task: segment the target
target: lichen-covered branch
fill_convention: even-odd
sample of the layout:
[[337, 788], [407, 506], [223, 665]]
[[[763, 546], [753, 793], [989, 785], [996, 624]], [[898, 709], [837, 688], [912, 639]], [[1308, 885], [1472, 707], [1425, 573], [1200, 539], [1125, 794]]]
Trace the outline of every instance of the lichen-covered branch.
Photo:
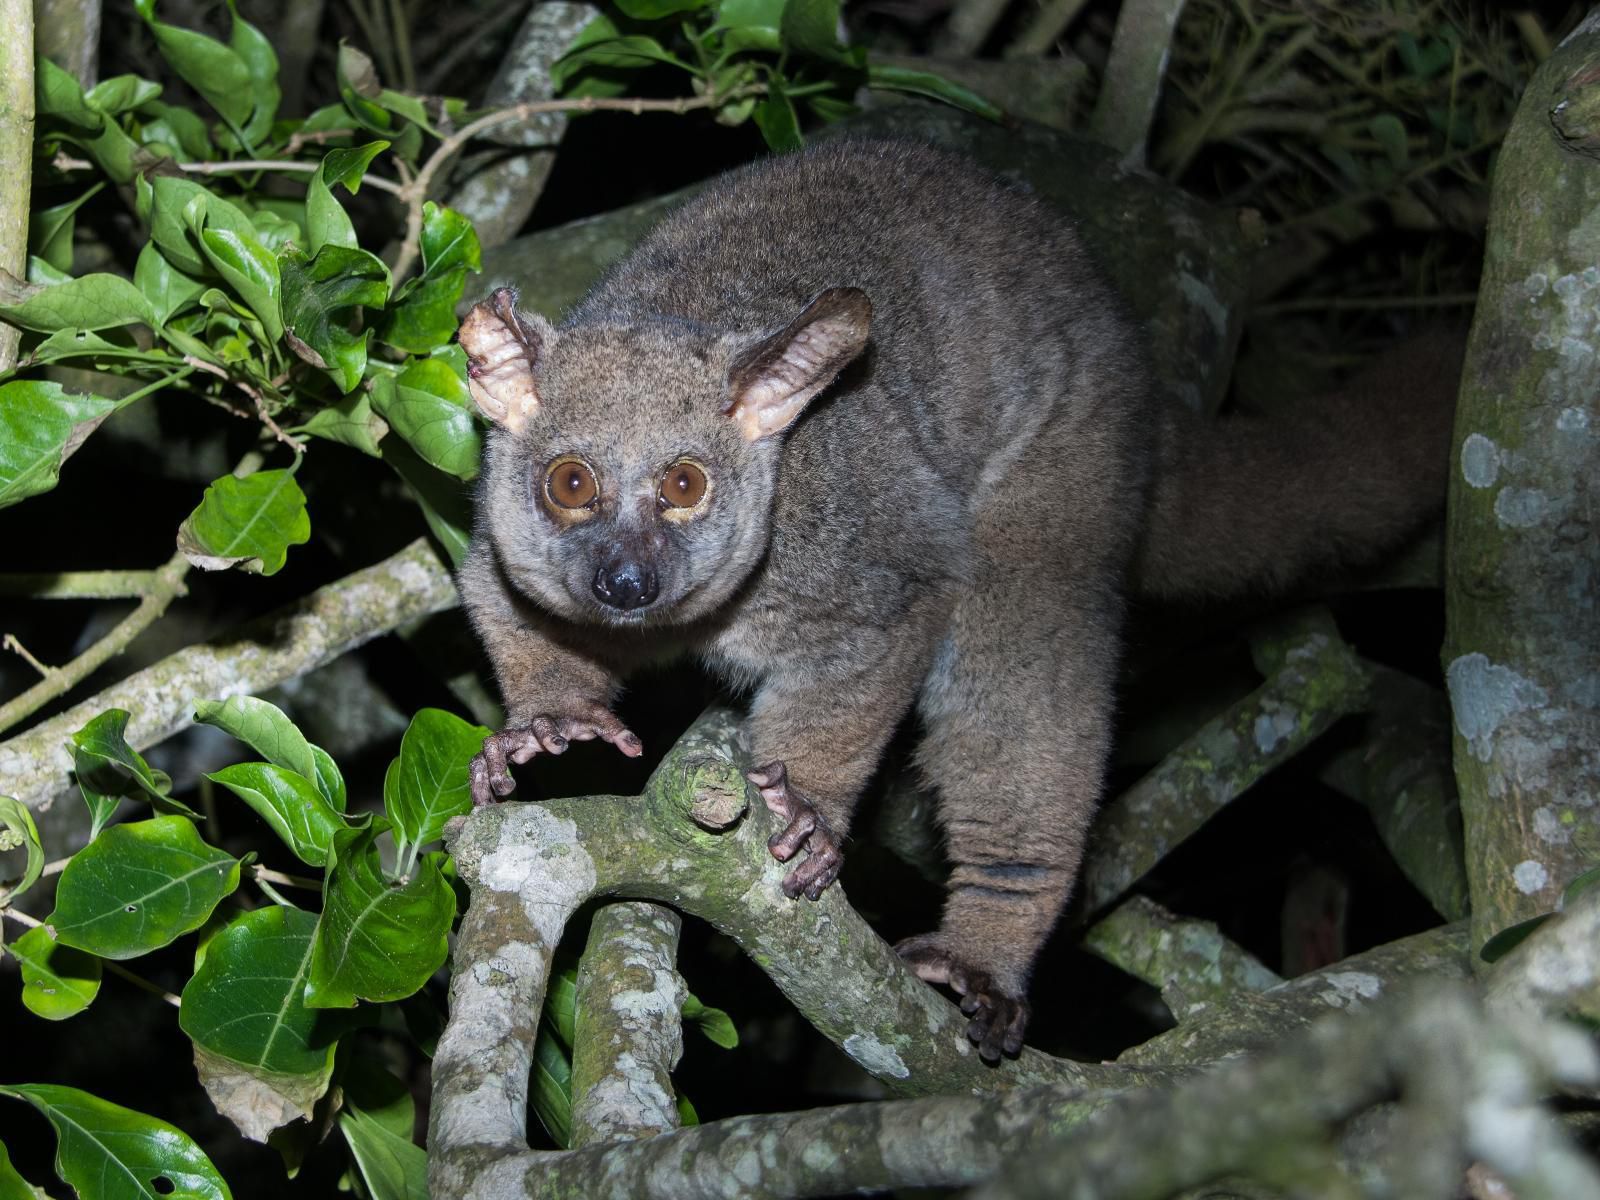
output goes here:
[[1366, 807], [1385, 845], [1407, 878], [1447, 920], [1456, 921], [1469, 915], [1468, 891], [1459, 809], [1449, 754], [1449, 714], [1440, 691], [1389, 667], [1368, 664], [1373, 677], [1372, 708], [1365, 740], [1329, 761], [1321, 779]]
[[1185, 0], [1125, 0], [1120, 7], [1099, 96], [1089, 122], [1090, 134], [1114, 149], [1130, 164], [1143, 165], [1145, 146], [1154, 116], [1171, 47], [1172, 36]]
[[1332, 1010], [1359, 1010], [1418, 978], [1461, 981], [1469, 978], [1466, 923], [1460, 922], [1385, 944], [1258, 993], [1241, 992], [1170, 1031], [1125, 1051], [1117, 1060], [1123, 1064], [1194, 1066], [1270, 1045], [1288, 1033], [1307, 1025]]
[[572, 1069], [572, 1146], [576, 1148], [613, 1141], [632, 1141], [679, 1127], [679, 1119], [670, 1075], [682, 1053], [681, 1009], [687, 990], [674, 965], [682, 919], [666, 905], [621, 901], [602, 906], [593, 916], [588, 941], [577, 971]]
[[[534, 209], [554, 162], [554, 149], [560, 142], [570, 117], [564, 112], [545, 112], [497, 129], [491, 140], [514, 149], [480, 165], [450, 198], [449, 205], [472, 221], [481, 245], [491, 248], [512, 239]], [[531, 6], [485, 94], [485, 107], [503, 107], [531, 100], [548, 100], [554, 93], [550, 68], [598, 11], [592, 4], [548, 0]]]
[[1464, 822], [1475, 947], [1501, 928], [1554, 908], [1569, 880], [1600, 859], [1600, 669], [1595, 566], [1600, 557], [1600, 162], [1600, 12], [1591, 12], [1529, 82], [1495, 167], [1484, 271], [1458, 406], [1447, 537], [1448, 621], [1446, 671], [1455, 723], [1455, 766]]
[[193, 723], [193, 699], [256, 694], [311, 670], [408, 621], [456, 604], [453, 581], [425, 540], [419, 539], [382, 562], [356, 572], [232, 633], [179, 651], [57, 715], [0, 744], [0, 794], [13, 796], [32, 808], [45, 810], [70, 784], [69, 736], [106, 708], [122, 707], [132, 713], [125, 736], [134, 748], [143, 750]]
[[1340, 717], [1362, 706], [1369, 678], [1365, 666], [1341, 640], [1324, 614], [1314, 610], [1289, 621], [1257, 647], [1258, 656], [1268, 661], [1272, 674], [1261, 687], [1213, 719], [1181, 744], [1149, 774], [1105, 807], [1096, 823], [1082, 881], [1085, 910], [1091, 913], [1114, 901], [1167, 854], [1268, 771], [1298, 753]]
[[1394, 1152], [1376, 1167], [1388, 1194], [1414, 1200], [1452, 1200], [1470, 1161], [1482, 1160], [1503, 1175], [1522, 1199], [1600, 1200], [1600, 1171], [1576, 1149], [1537, 1099], [1559, 1085], [1600, 1083], [1600, 1059], [1585, 1036], [1571, 1027], [1534, 1016], [1507, 1021], [1487, 1014], [1470, 988], [1438, 982], [1359, 1014], [1326, 1018], [1272, 1052], [1223, 1064], [1197, 1077], [1118, 1100], [1040, 1154], [1011, 1159], [1001, 1176], [975, 1194], [985, 1200], [1158, 1200], [1225, 1176], [1241, 1175], [1299, 1194], [1353, 1197], [1362, 1194], [1330, 1155], [1329, 1142], [1349, 1118], [1398, 1095], [1401, 1101], [1390, 1119], [1411, 1136], [1393, 1139]]
[[[0, 267], [19, 279], [26, 277], [34, 122], [34, 91], [33, 68], [34, 51], [33, 0], [0, 0]], [[0, 376], [16, 366], [21, 331], [0, 321]]]
[[1283, 981], [1247, 951], [1222, 934], [1213, 922], [1180, 917], [1145, 897], [1134, 894], [1090, 928], [1083, 937], [1083, 948], [1160, 990], [1164, 1003], [1180, 1023], [1236, 996], [1266, 990]]

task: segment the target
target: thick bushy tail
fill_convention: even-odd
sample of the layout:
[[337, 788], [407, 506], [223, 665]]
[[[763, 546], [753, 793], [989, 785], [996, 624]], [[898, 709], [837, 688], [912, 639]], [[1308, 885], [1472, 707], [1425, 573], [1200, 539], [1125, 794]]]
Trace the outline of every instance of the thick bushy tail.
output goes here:
[[1306, 577], [1375, 561], [1443, 510], [1453, 415], [1465, 343], [1462, 334], [1439, 332], [1416, 337], [1381, 357], [1340, 391], [1267, 416], [1238, 414], [1211, 421], [1186, 411], [1171, 411], [1164, 417], [1159, 465], [1151, 492], [1146, 530], [1135, 568], [1135, 590], [1154, 598], [1191, 598], [1283, 591]]

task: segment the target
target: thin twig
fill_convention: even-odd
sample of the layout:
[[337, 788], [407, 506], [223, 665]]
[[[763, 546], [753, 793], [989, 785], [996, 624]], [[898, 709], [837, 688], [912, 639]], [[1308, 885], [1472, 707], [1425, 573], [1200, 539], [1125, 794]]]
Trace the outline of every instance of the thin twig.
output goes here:
[[253, 878], [259, 882], [265, 881], [308, 890], [321, 890], [323, 885], [321, 881], [287, 874], [257, 864], [252, 866]]
[[92, 570], [88, 571], [21, 573], [0, 576], [0, 596], [23, 597], [34, 600], [99, 599], [137, 598], [146, 594], [156, 581], [156, 570]]
[[50, 677], [56, 669], [44, 664], [30, 652], [26, 648], [14, 634], [6, 633], [0, 643], [6, 649], [18, 654], [27, 662], [44, 678]]
[[442, 141], [412, 181], [400, 193], [408, 205], [407, 231], [392, 273], [397, 284], [408, 274], [419, 254], [424, 204], [435, 177], [463, 146], [487, 130], [501, 124], [523, 121], [540, 114], [556, 112], [586, 113], [600, 111], [624, 112], [639, 116], [647, 112], [666, 112], [680, 115], [695, 110], [718, 107], [738, 100], [766, 94], [766, 86], [757, 84], [738, 88], [725, 93], [663, 100], [583, 97], [575, 99], [529, 101], [488, 114], [469, 123]]
[[163, 989], [115, 962], [108, 960], [102, 960], [103, 967], [107, 970], [139, 988], [155, 995], [174, 1007], [181, 1007], [181, 999], [178, 995]]
[[195, 356], [185, 356], [184, 361], [192, 367], [213, 375], [231, 384], [251, 398], [258, 417], [278, 441], [292, 448], [296, 454], [304, 454], [304, 443], [287, 434], [274, 420], [267, 408], [265, 398], [261, 391], [245, 381], [230, 374], [226, 369]]
[[[202, 174], [220, 174], [261, 170], [303, 173], [309, 174], [317, 170], [320, 164], [311, 162], [275, 159], [271, 160], [236, 160], [224, 162], [184, 162], [176, 164], [187, 173]], [[402, 185], [386, 178], [365, 173], [362, 178], [363, 183], [398, 196], [402, 194]]]
[[174, 599], [187, 593], [183, 579], [191, 566], [186, 557], [179, 551], [156, 572], [153, 585], [133, 611], [86, 651], [0, 707], [0, 731], [10, 728], [52, 700], [64, 694], [126, 648], [129, 643], [159, 618]]
[[1478, 299], [1476, 291], [1425, 296], [1321, 297], [1304, 297], [1259, 305], [1254, 310], [1256, 315], [1301, 312], [1383, 310], [1387, 309], [1463, 307], [1474, 305]]

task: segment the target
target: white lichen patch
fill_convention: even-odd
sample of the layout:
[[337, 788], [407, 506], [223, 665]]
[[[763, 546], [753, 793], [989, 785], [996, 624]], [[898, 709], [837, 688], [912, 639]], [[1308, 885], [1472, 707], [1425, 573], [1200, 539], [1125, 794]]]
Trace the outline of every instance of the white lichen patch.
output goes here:
[[1264, 754], [1269, 754], [1275, 751], [1296, 731], [1297, 722], [1293, 712], [1282, 709], [1261, 713], [1254, 723], [1252, 733], [1257, 748]]
[[1473, 432], [1464, 439], [1461, 450], [1461, 472], [1464, 480], [1471, 486], [1479, 489], [1489, 487], [1494, 483], [1499, 471], [1501, 462], [1500, 450], [1493, 440], [1479, 433]]
[[1557, 846], [1566, 844], [1571, 840], [1572, 830], [1570, 826], [1563, 823], [1554, 807], [1547, 805], [1536, 808], [1532, 814], [1533, 831], [1536, 837], [1548, 844]]
[[801, 1152], [801, 1164], [812, 1171], [833, 1171], [840, 1157], [833, 1148], [821, 1141], [813, 1141], [808, 1143]]
[[846, 1038], [842, 1047], [848, 1056], [870, 1074], [899, 1079], [908, 1078], [910, 1071], [895, 1049], [868, 1033], [855, 1033]]
[[1519, 891], [1526, 895], [1536, 894], [1544, 889], [1549, 883], [1549, 872], [1543, 864], [1535, 860], [1529, 859], [1518, 863], [1512, 870], [1513, 882]]
[[1226, 335], [1228, 320], [1227, 308], [1218, 299], [1215, 292], [1206, 283], [1187, 271], [1180, 271], [1177, 276], [1179, 289], [1185, 300], [1203, 312], [1219, 336]]
[[1590, 425], [1590, 418], [1586, 409], [1578, 407], [1568, 407], [1561, 410], [1556, 419], [1556, 427], [1558, 431], [1566, 433], [1586, 433]]
[[514, 893], [519, 892], [539, 862], [538, 850], [533, 846], [521, 843], [512, 843], [501, 845], [485, 854], [481, 860], [479, 874], [479, 885], [490, 890]]
[[1497, 519], [1501, 525], [1513, 528], [1529, 528], [1543, 524], [1550, 510], [1551, 506], [1548, 496], [1541, 489], [1506, 487], [1496, 495], [1494, 510]]
[[650, 989], [628, 990], [618, 991], [611, 996], [609, 1004], [612, 1010], [625, 1020], [634, 1021], [647, 1021], [655, 1014], [675, 1012], [679, 1005], [679, 992], [676, 973], [669, 971], [655, 971], [655, 987]]
[[1549, 700], [1544, 689], [1507, 667], [1495, 664], [1483, 653], [1473, 652], [1458, 657], [1446, 668], [1447, 682], [1457, 732], [1467, 741], [1474, 756], [1482, 762], [1490, 761], [1496, 736], [1507, 719], [1530, 708], [1543, 707]]
[[1380, 977], [1364, 972], [1346, 971], [1342, 972], [1329, 972], [1321, 977], [1322, 989], [1319, 993], [1320, 998], [1332, 1008], [1359, 1008], [1366, 1002], [1377, 998], [1383, 989]]
[[1537, 299], [1547, 291], [1549, 286], [1548, 276], [1540, 271], [1529, 275], [1524, 282], [1524, 286], [1527, 296], [1531, 300]]

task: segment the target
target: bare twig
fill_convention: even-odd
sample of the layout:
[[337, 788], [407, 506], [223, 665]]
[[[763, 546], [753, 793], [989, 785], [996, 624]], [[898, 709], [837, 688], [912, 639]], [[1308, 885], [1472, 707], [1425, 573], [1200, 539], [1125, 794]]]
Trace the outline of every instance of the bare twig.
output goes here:
[[56, 669], [43, 663], [30, 652], [26, 648], [14, 634], [6, 633], [0, 641], [0, 646], [17, 654], [27, 662], [43, 677], [48, 678]]

